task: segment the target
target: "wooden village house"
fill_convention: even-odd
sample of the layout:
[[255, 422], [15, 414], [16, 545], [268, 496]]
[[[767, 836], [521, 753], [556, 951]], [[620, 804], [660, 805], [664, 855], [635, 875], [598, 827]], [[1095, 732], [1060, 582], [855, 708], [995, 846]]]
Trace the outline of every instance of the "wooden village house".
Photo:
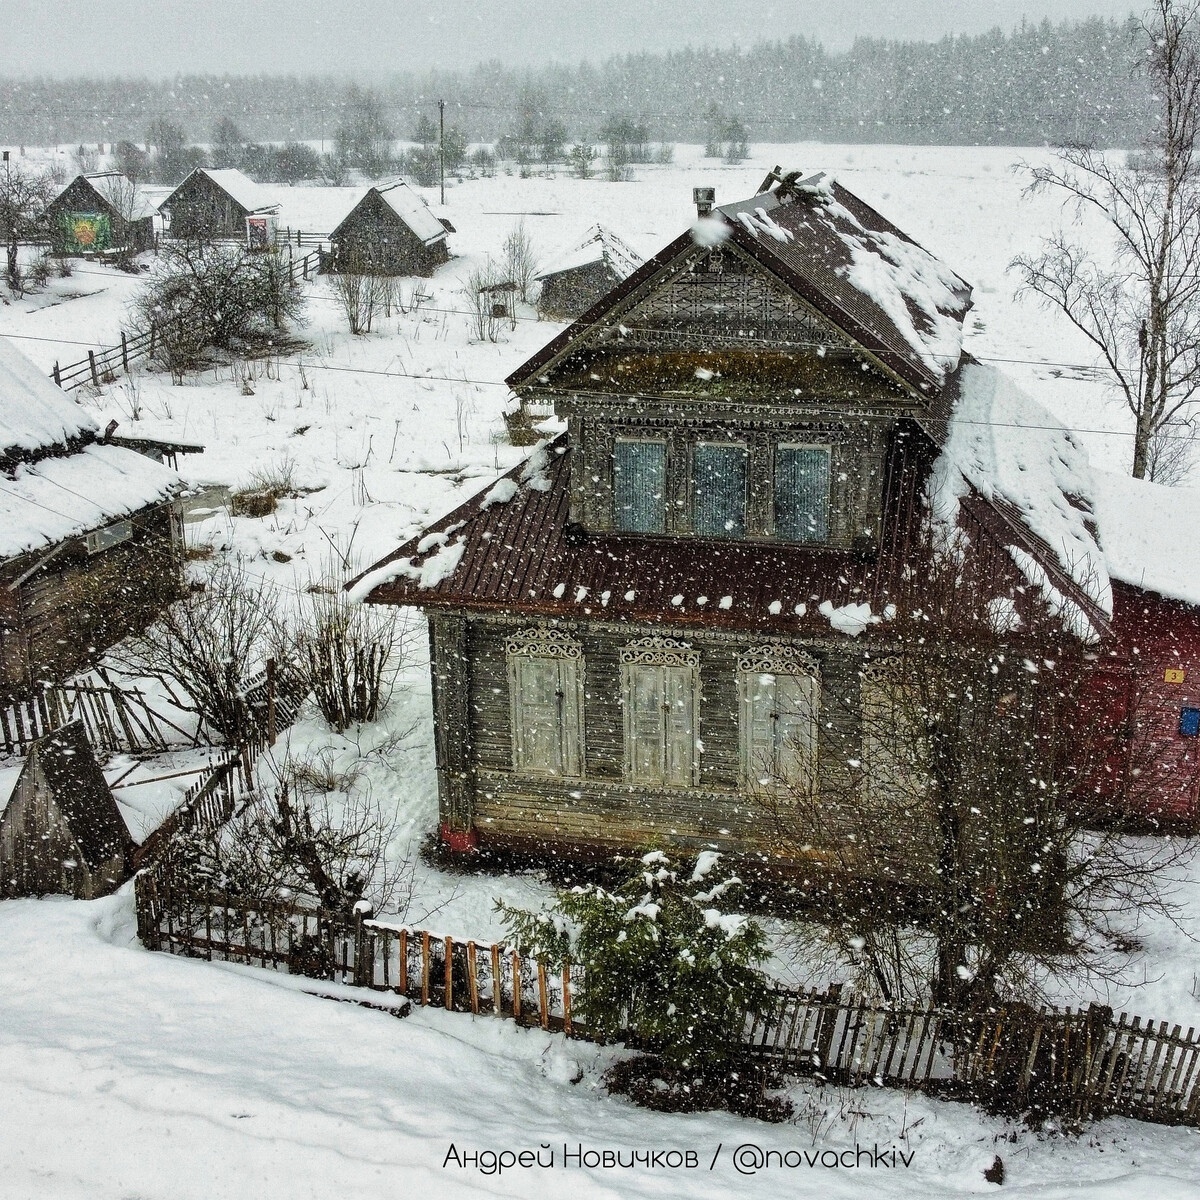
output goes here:
[[79, 175], [60, 192], [47, 208], [46, 215], [53, 252], [62, 255], [100, 255], [114, 253], [134, 254], [153, 249], [155, 242], [154, 219], [157, 209], [130, 178], [118, 172], [97, 172]]
[[33, 743], [12, 793], [0, 816], [0, 897], [64, 894], [80, 899], [92, 899], [113, 892], [131, 873], [135, 844], [89, 744], [82, 720], [64, 726]]
[[175, 507], [184, 484], [175, 472], [130, 448], [108, 442], [92, 417], [5, 340], [0, 337], [0, 697], [21, 695], [44, 679], [61, 679], [81, 668], [121, 638], [142, 629], [180, 591], [181, 555]]
[[962, 324], [972, 299], [969, 285], [864, 202], [826, 176], [782, 176], [777, 169], [754, 197], [713, 209], [701, 191], [698, 220], [508, 378], [523, 404], [549, 402], [567, 428], [494, 486], [449, 514], [349, 586], [372, 603], [421, 605], [429, 621], [442, 842], [455, 851], [481, 847], [580, 858], [665, 844], [801, 866], [823, 852], [801, 828], [781, 846], [776, 816], [789, 797], [845, 795], [847, 764], [858, 764], [868, 784], [872, 829], [841, 828], [840, 836], [870, 840], [902, 876], [921, 831], [895, 819], [891, 782], [898, 768], [888, 746], [866, 733], [866, 712], [901, 720], [888, 649], [898, 601], [919, 617], [923, 515], [929, 505], [970, 547], [981, 598], [1002, 613], [1041, 591], [1080, 638], [1130, 659], [1136, 634], [1114, 629], [1113, 584], [1090, 504], [1088, 461], [1070, 435], [999, 373], [962, 354]]
[[324, 265], [325, 270], [333, 272], [367, 272], [384, 275], [428, 275], [449, 258], [448, 225], [436, 216], [420, 194], [402, 180], [388, 185], [370, 188], [330, 235], [331, 252]]
[[538, 299], [538, 310], [549, 318], [576, 318], [635, 271], [643, 262], [643, 258], [603, 225], [597, 224], [590, 229], [581, 241], [554, 259], [549, 267], [537, 276], [541, 289]]
[[238, 169], [196, 168], [159, 206], [159, 211], [165, 216], [167, 236], [177, 240], [244, 240], [248, 237], [247, 218], [276, 215], [279, 207], [278, 200]]

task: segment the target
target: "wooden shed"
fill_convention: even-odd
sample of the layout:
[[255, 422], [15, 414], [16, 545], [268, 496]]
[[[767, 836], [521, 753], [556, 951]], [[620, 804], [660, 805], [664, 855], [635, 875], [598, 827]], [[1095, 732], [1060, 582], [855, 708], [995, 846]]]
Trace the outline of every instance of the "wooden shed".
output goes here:
[[247, 235], [246, 217], [257, 215], [272, 215], [278, 212], [278, 201], [258, 184], [237, 169], [197, 168], [158, 206], [167, 223], [166, 235], [177, 240], [194, 240], [245, 239]]
[[130, 874], [135, 845], [93, 753], [81, 721], [75, 721], [42, 738], [33, 745], [0, 820], [0, 895], [7, 898], [58, 893], [85, 900], [105, 895], [116, 889]]
[[420, 194], [401, 180], [387, 186], [370, 188], [330, 235], [332, 250], [325, 268], [335, 273], [345, 271], [365, 271], [388, 275], [427, 275], [449, 258], [447, 225], [436, 216]]
[[155, 238], [153, 220], [157, 209], [130, 178], [118, 172], [98, 172], [79, 175], [58, 194], [46, 211], [54, 253], [65, 255], [85, 255], [115, 253], [137, 253], [154, 248]]
[[4, 339], [0, 337], [0, 697], [24, 695], [42, 679], [61, 679], [80, 669], [121, 638], [143, 629], [180, 590], [183, 569], [175, 503], [185, 487], [178, 474], [135, 450], [106, 441], [95, 420]]
[[590, 229], [583, 239], [555, 258], [549, 268], [537, 277], [542, 286], [538, 302], [539, 312], [552, 318], [576, 318], [632, 274], [645, 260], [603, 225], [597, 224]]

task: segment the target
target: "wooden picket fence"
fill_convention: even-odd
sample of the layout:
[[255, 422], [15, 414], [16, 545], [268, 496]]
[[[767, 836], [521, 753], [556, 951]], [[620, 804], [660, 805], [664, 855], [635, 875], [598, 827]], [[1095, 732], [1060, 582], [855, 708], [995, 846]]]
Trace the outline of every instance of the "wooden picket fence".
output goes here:
[[[131, 332], [122, 330], [119, 345], [88, 351], [86, 358], [62, 367], [56, 360], [50, 376], [59, 387], [68, 392], [82, 386], [98, 387], [116, 380], [118, 373], [129, 374], [132, 363], [155, 356], [160, 338], [174, 326], [174, 320], [152, 325], [148, 330]], [[319, 247], [300, 257], [289, 254], [287, 259], [289, 283], [293, 285], [308, 280], [317, 273], [322, 252]]]
[[32, 743], [70, 721], [82, 719], [90, 742], [96, 749], [112, 752], [149, 753], [162, 752], [173, 746], [197, 744], [196, 734], [188, 732], [153, 707], [138, 686], [86, 682], [48, 683], [26, 697], [0, 702], [0, 756], [25, 754]]
[[[1018, 1111], [1031, 1107], [1076, 1116], [1119, 1114], [1160, 1123], [1200, 1126], [1200, 1041], [1195, 1030], [1120, 1014], [1097, 1005], [1080, 1011], [1006, 1007], [979, 1017], [929, 1007], [877, 1005], [834, 985], [825, 990], [777, 988], [765, 1010], [745, 1013], [742, 1046], [747, 1056], [765, 1058], [784, 1069], [854, 1086], [902, 1087], [960, 1097]], [[139, 937], [149, 949], [211, 960], [238, 962], [398, 995], [421, 1005], [504, 1018], [586, 1039], [588, 1030], [571, 1008], [583, 975], [577, 965], [558, 970], [502, 944], [444, 937], [426, 930], [393, 927], [359, 916], [281, 903], [265, 904], [171, 887], [168, 861], [138, 875], [135, 886]]]

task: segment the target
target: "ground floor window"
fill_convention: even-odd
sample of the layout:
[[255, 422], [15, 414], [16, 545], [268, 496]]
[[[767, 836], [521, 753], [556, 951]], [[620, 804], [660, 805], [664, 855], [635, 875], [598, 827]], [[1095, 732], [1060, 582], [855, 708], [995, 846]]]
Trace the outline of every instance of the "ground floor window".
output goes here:
[[757, 648], [738, 658], [742, 766], [744, 783], [753, 790], [768, 790], [783, 799], [797, 801], [812, 794], [816, 786], [819, 699], [819, 668], [814, 658], [802, 651], [782, 645]]
[[869, 663], [863, 670], [861, 688], [861, 733], [862, 767], [866, 798], [877, 808], [909, 807], [920, 802], [928, 791], [929, 755], [919, 697], [912, 686], [904, 682], [901, 659], [888, 658]]
[[697, 775], [696, 698], [700, 654], [676, 639], [653, 637], [635, 640], [620, 651], [625, 721], [626, 771], [630, 782], [655, 786], [686, 786], [694, 783]]
[[568, 634], [548, 628], [524, 630], [507, 638], [512, 736], [513, 764], [516, 771], [578, 778], [582, 774], [583, 682], [582, 645]]

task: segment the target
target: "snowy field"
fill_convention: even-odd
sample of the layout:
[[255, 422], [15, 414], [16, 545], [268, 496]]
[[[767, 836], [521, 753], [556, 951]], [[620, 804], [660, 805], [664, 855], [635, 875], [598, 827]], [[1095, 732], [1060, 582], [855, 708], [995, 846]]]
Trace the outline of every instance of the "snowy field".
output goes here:
[[[966, 1108], [895, 1093], [795, 1091], [797, 1122], [777, 1128], [719, 1115], [661, 1117], [605, 1096], [597, 1084], [605, 1052], [490, 1020], [419, 1012], [406, 1021], [303, 995], [281, 978], [148, 954], [137, 948], [129, 894], [94, 903], [0, 902], [0, 1197], [307, 1197], [427, 1194], [701, 1196], [777, 1194], [955, 1196], [990, 1189], [981, 1172], [999, 1152], [1008, 1168], [1007, 1190], [1036, 1196], [1167, 1197], [1200, 1195], [1200, 1135], [1106, 1120], [1079, 1139], [1015, 1132]], [[753, 193], [769, 167], [827, 169], [975, 285], [966, 349], [999, 365], [1080, 436], [1096, 466], [1122, 470], [1131, 449], [1125, 413], [1106, 399], [1083, 337], [1030, 302], [1017, 302], [1008, 263], [1063, 218], [1052, 199], [1024, 199], [1014, 164], [1034, 150], [800, 145], [756, 148], [750, 163], [728, 167], [680, 146], [674, 165], [635, 167], [633, 182], [506, 176], [452, 184], [438, 213], [453, 221], [452, 258], [431, 280], [403, 282], [403, 311], [378, 321], [371, 336], [353, 338], [325, 281], [310, 284], [302, 353], [207, 372], [179, 387], [145, 372], [80, 398], [103, 424], [115, 417], [122, 432], [204, 443], [205, 453], [179, 460], [190, 483], [245, 488], [263, 475], [290, 475], [299, 494], [265, 519], [219, 517], [188, 528], [189, 544], [243, 557], [297, 603], [309, 584], [364, 567], [483, 487], [521, 456], [503, 441], [504, 377], [562, 328], [527, 310], [493, 342], [475, 340], [460, 281], [521, 219], [546, 265], [598, 220], [647, 257], [692, 223], [691, 186], [714, 184], [719, 203]], [[492, 900], [531, 903], [548, 892], [539, 879], [446, 875], [416, 861], [416, 849], [437, 821], [424, 630], [414, 625], [413, 654], [386, 720], [352, 738], [335, 738], [303, 719], [287, 741], [343, 764], [362, 763], [362, 785], [396, 812], [394, 853], [415, 863], [409, 920], [447, 934], [487, 940], [500, 934]], [[43, 293], [0, 305], [0, 331], [46, 370], [116, 341], [137, 278], [84, 263]], [[1144, 947], [1125, 986], [1063, 1000], [1100, 999], [1145, 1015], [1200, 1026], [1200, 951], [1185, 931], [1155, 924], [1140, 931]], [[730, 1155], [741, 1142], [794, 1151], [851, 1148], [858, 1142], [912, 1153], [910, 1168], [736, 1171]], [[701, 1169], [590, 1170], [562, 1166], [562, 1145], [601, 1149], [696, 1149]], [[327, 233], [361, 189], [281, 188], [282, 224]], [[461, 1150], [555, 1148], [556, 1167], [491, 1174], [442, 1164], [452, 1141]], [[191, 779], [118, 791], [131, 823], [152, 824]], [[1180, 883], [1189, 928], [1200, 918], [1200, 885]], [[0, 805], [16, 775], [0, 767]], [[780, 971], [803, 980], [803, 964], [778, 963]]]

